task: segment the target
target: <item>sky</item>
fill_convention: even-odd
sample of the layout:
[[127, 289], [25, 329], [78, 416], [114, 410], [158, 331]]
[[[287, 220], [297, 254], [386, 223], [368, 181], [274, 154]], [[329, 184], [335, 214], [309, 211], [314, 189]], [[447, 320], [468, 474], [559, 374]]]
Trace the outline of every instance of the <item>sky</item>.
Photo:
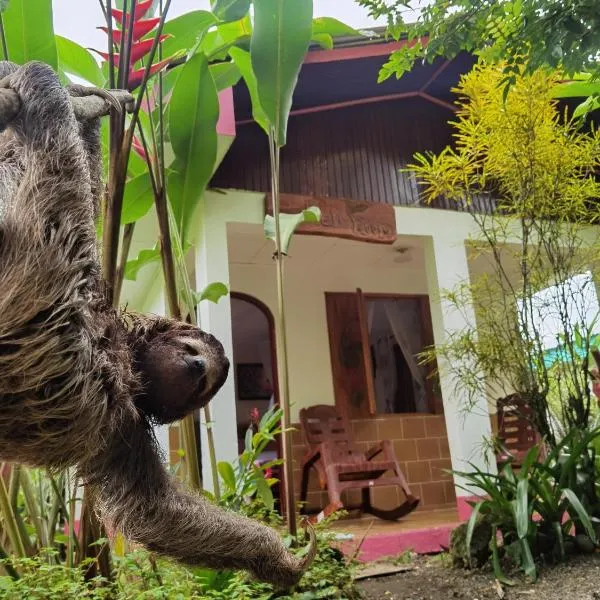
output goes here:
[[[86, 47], [93, 47], [99, 49], [104, 49], [106, 42], [106, 35], [95, 28], [104, 23], [98, 0], [53, 0], [55, 33], [73, 40]], [[365, 9], [360, 7], [352, 0], [314, 0], [314, 16], [327, 16], [334, 17], [353, 27], [362, 29], [379, 25], [385, 25], [385, 20], [374, 21], [370, 19]], [[169, 18], [194, 10], [210, 8], [210, 0], [172, 0]]]

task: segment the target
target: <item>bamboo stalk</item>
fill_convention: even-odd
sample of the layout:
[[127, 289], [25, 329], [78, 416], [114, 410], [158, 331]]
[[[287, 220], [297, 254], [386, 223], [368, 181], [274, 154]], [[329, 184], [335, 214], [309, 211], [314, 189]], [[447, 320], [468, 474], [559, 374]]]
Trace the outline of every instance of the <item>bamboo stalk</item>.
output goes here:
[[75, 514], [76, 496], [78, 484], [76, 476], [73, 479], [73, 491], [69, 490], [70, 494], [68, 512], [68, 532], [67, 555], [67, 563], [69, 568], [73, 568], [74, 562], [75, 552], [80, 553], [79, 541], [76, 536], [74, 528]]
[[135, 222], [129, 223], [124, 227], [122, 245], [120, 260], [115, 280], [115, 298], [119, 299], [120, 298], [125, 272], [127, 262], [135, 229]]
[[48, 548], [48, 543], [46, 533], [42, 525], [41, 515], [38, 510], [38, 506], [36, 503], [35, 494], [29, 473], [25, 468], [20, 474], [21, 486], [23, 490], [26, 505], [30, 520], [31, 520], [36, 532], [40, 546], [43, 548]]
[[[19, 557], [25, 557], [26, 555], [23, 543], [19, 533], [14, 511], [13, 511], [6, 485], [3, 477], [0, 477], [0, 511], [2, 515], [5, 529], [12, 547], [12, 551]], [[2, 463], [0, 471], [2, 471], [6, 463]]]
[[0, 13], [0, 37], [2, 48], [3, 56], [3, 60], [8, 61], [10, 60], [8, 51], [8, 47], [6, 38], [3, 17]]
[[277, 336], [278, 340], [280, 401], [283, 409], [282, 422], [282, 441], [284, 468], [284, 484], [285, 506], [288, 523], [288, 530], [291, 536], [296, 537], [297, 533], [293, 471], [293, 458], [290, 431], [291, 417], [286, 326], [284, 294], [284, 256], [281, 249], [280, 204], [279, 189], [279, 155], [280, 149], [271, 130], [269, 137], [269, 143], [271, 166], [273, 209], [273, 214], [275, 222], [277, 304], [278, 308], [276, 322]]
[[18, 496], [20, 484], [20, 472], [22, 467], [17, 464], [13, 464], [11, 470], [11, 475], [9, 485], [9, 494], [11, 505], [17, 524], [21, 540], [22, 540], [25, 550], [27, 556], [33, 556], [35, 552], [34, 546], [32, 544], [24, 522], [22, 516], [18, 513], [17, 508]]
[[5, 561], [3, 567], [7, 574], [15, 580], [21, 579], [18, 573], [10, 562], [10, 558], [5, 549], [0, 545], [0, 559]]

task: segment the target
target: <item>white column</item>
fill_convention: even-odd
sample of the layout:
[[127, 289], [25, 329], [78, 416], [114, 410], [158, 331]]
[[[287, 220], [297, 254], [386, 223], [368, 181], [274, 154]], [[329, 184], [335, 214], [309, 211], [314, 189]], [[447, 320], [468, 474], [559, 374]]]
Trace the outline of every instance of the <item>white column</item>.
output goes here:
[[[225, 352], [232, 364], [229, 376], [221, 389], [210, 403], [212, 423], [217, 461], [226, 461], [231, 462], [238, 456], [236, 407], [233, 368], [233, 351], [230, 295], [221, 298], [217, 304], [207, 300], [200, 302], [198, 312], [200, 327], [213, 335], [223, 344]], [[198, 292], [214, 282], [223, 282], [229, 289], [229, 268], [226, 220], [220, 215], [210, 215], [207, 209], [210, 205], [206, 203], [199, 227], [198, 241], [195, 247], [195, 265], [196, 285]], [[207, 490], [212, 491], [212, 481], [207, 443], [206, 428], [203, 411], [201, 411], [201, 428], [200, 435], [202, 454], [202, 469], [203, 485]]]
[[[476, 398], [469, 398], [470, 410], [465, 410], [466, 399], [462, 397], [454, 375], [445, 367], [443, 359], [438, 359], [438, 363], [447, 432], [453, 470], [467, 472], [473, 470], [469, 463], [489, 472], [496, 472], [496, 465], [493, 455], [486, 450], [485, 439], [491, 438], [491, 425], [487, 399], [484, 394]], [[446, 235], [437, 235], [428, 239], [425, 249], [427, 274], [435, 345], [443, 344], [450, 333], [462, 331], [467, 327], [472, 328], [475, 321], [475, 313], [472, 303], [462, 305], [460, 312], [449, 302], [441, 297], [441, 291], [455, 289], [457, 285], [469, 281], [469, 273], [466, 249], [463, 239], [456, 239], [450, 232]], [[476, 489], [465, 490], [461, 486], [466, 482], [455, 474], [454, 478], [459, 516], [465, 519], [470, 513], [470, 507], [465, 500], [481, 492]]]

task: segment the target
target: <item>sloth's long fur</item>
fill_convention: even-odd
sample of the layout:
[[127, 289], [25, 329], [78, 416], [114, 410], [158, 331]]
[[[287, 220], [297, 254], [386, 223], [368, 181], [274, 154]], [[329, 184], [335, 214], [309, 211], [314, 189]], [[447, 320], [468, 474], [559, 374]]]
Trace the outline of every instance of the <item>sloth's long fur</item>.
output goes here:
[[[285, 587], [297, 582], [306, 564], [289, 554], [275, 530], [216, 507], [197, 495], [180, 491], [164, 469], [151, 427], [154, 421], [169, 422], [181, 416], [169, 408], [171, 399], [151, 395], [147, 388], [161, 389], [161, 365], [181, 365], [179, 337], [193, 341], [207, 366], [204, 396], [184, 407], [187, 413], [208, 401], [222, 385], [229, 366], [219, 342], [189, 325], [160, 317], [121, 314], [105, 303], [99, 268], [94, 221], [102, 188], [98, 119], [79, 123], [74, 116], [68, 90], [62, 87], [52, 69], [38, 62], [19, 67], [3, 61], [0, 65], [0, 85], [16, 90], [21, 100], [21, 110], [8, 129], [0, 134], [0, 456], [3, 460], [56, 469], [74, 465], [94, 493], [99, 514], [108, 527], [155, 551], [188, 563], [220, 568], [247, 569], [260, 579]], [[168, 383], [187, 390], [189, 374], [172, 376], [171, 370], [163, 375]]]

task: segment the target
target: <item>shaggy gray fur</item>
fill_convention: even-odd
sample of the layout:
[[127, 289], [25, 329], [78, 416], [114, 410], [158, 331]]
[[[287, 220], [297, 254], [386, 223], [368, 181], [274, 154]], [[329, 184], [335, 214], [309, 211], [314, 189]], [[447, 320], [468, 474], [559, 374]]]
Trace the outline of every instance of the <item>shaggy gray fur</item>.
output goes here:
[[[93, 488], [100, 516], [110, 528], [120, 530], [131, 540], [186, 563], [248, 570], [261, 579], [285, 587], [296, 583], [313, 554], [302, 563], [287, 552], [278, 534], [270, 528], [213, 506], [199, 496], [180, 491], [163, 467], [151, 427], [155, 403], [141, 403], [147, 383], [161, 376], [144, 371], [144, 359], [160, 339], [167, 364], [178, 364], [177, 335], [197, 339], [212, 372], [197, 381], [209, 381], [200, 397], [205, 404], [221, 386], [229, 369], [220, 344], [213, 338], [184, 323], [157, 317], [120, 314], [105, 304], [99, 270], [94, 222], [102, 189], [98, 119], [77, 122], [68, 90], [62, 87], [52, 69], [38, 62], [19, 67], [0, 62], [1, 84], [17, 92], [22, 105], [17, 116], [0, 136], [0, 457], [4, 460], [57, 469], [76, 464], [85, 482]], [[168, 398], [161, 400], [161, 421], [171, 421]]]

